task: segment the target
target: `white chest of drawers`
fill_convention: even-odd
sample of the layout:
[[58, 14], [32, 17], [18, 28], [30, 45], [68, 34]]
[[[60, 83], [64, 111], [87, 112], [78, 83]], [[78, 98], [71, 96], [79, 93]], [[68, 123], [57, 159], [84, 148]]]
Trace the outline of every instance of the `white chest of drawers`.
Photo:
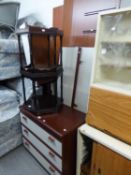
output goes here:
[[54, 175], [75, 175], [76, 163], [76, 135], [77, 129], [84, 121], [84, 114], [80, 112], [73, 110], [68, 107], [64, 106], [61, 112], [59, 113], [41, 116], [36, 116], [28, 111], [24, 109], [24, 107], [21, 108], [21, 122], [22, 126], [23, 142], [24, 145], [28, 150], [39, 162], [46, 170], [49, 174]]

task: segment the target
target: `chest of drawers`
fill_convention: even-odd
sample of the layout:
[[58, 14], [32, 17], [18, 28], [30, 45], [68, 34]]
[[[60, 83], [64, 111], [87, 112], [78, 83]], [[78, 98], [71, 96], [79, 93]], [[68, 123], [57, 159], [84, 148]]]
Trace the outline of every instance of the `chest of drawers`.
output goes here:
[[76, 163], [76, 137], [77, 129], [80, 125], [84, 123], [85, 118], [85, 114], [82, 113], [65, 106], [64, 105], [59, 113], [58, 113], [47, 115], [40, 116], [36, 116], [30, 112], [26, 110], [23, 105], [23, 107], [21, 107], [21, 122], [22, 126], [23, 142], [24, 145], [28, 150], [39, 162], [46, 170], [49, 174], [54, 175], [75, 175]]

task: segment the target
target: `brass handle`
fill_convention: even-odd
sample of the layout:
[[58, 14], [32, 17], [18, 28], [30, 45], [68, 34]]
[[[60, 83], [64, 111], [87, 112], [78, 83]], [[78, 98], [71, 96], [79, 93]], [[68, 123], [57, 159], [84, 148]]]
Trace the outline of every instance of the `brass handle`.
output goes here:
[[49, 153], [50, 157], [55, 158], [55, 154], [49, 151]]
[[28, 148], [30, 146], [29, 142], [25, 141], [24, 143]]
[[55, 169], [54, 168], [50, 166], [49, 169], [52, 173], [55, 173]]
[[23, 116], [22, 117], [25, 122], [27, 122], [27, 117]]
[[27, 136], [29, 134], [28, 130], [24, 129], [24, 132]]
[[55, 142], [55, 139], [50, 136], [48, 138], [49, 141], [54, 142]]

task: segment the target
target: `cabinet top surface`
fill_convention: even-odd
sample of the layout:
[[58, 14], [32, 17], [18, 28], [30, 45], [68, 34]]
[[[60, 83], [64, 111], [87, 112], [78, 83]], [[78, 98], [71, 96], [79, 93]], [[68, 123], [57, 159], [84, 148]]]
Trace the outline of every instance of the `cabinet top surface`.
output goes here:
[[58, 138], [61, 139], [62, 137], [76, 129], [78, 127], [85, 122], [85, 114], [83, 113], [70, 108], [64, 105], [63, 105], [61, 109], [58, 113], [48, 114], [43, 115], [39, 116], [37, 116], [34, 114], [28, 111], [24, 108], [24, 106], [21, 107], [21, 112], [23, 113], [32, 120], [36, 123], [41, 127], [44, 129], [48, 130], [50, 132]]
[[108, 135], [108, 134], [105, 133], [93, 127], [88, 125], [89, 124], [85, 124], [80, 127], [79, 128], [80, 133], [81, 133], [97, 142], [103, 145], [117, 153], [121, 155], [130, 160], [131, 160], [131, 145], [129, 145], [122, 141], [118, 140], [118, 139]]

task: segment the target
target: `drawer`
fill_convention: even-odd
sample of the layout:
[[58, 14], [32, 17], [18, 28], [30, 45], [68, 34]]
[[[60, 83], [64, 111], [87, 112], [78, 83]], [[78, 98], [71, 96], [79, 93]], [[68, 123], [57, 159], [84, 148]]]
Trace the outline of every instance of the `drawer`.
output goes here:
[[28, 150], [38, 161], [50, 174], [51, 175], [62, 175], [54, 169], [55, 168], [51, 166], [42, 156], [26, 139], [23, 138], [23, 141], [24, 145]]
[[59, 141], [54, 137], [47, 132], [36, 124], [23, 114], [21, 112], [21, 122], [34, 133], [35, 133], [35, 136], [36, 134], [38, 138], [39, 138], [51, 148], [57, 153], [61, 156], [62, 156], [62, 143]]
[[48, 159], [51, 163], [61, 171], [62, 171], [62, 160], [53, 152], [45, 145], [40, 141], [30, 132], [24, 127], [22, 127], [22, 132], [25, 137], [34, 145], [35, 145], [38, 150]]
[[89, 110], [88, 111], [86, 121], [89, 125], [93, 126], [98, 129], [99, 129], [108, 134], [126, 142], [130, 144], [131, 144], [131, 106], [130, 108], [131, 100], [131, 96], [125, 95], [121, 93], [115, 92], [105, 89], [94, 87], [92, 86], [90, 90]]

